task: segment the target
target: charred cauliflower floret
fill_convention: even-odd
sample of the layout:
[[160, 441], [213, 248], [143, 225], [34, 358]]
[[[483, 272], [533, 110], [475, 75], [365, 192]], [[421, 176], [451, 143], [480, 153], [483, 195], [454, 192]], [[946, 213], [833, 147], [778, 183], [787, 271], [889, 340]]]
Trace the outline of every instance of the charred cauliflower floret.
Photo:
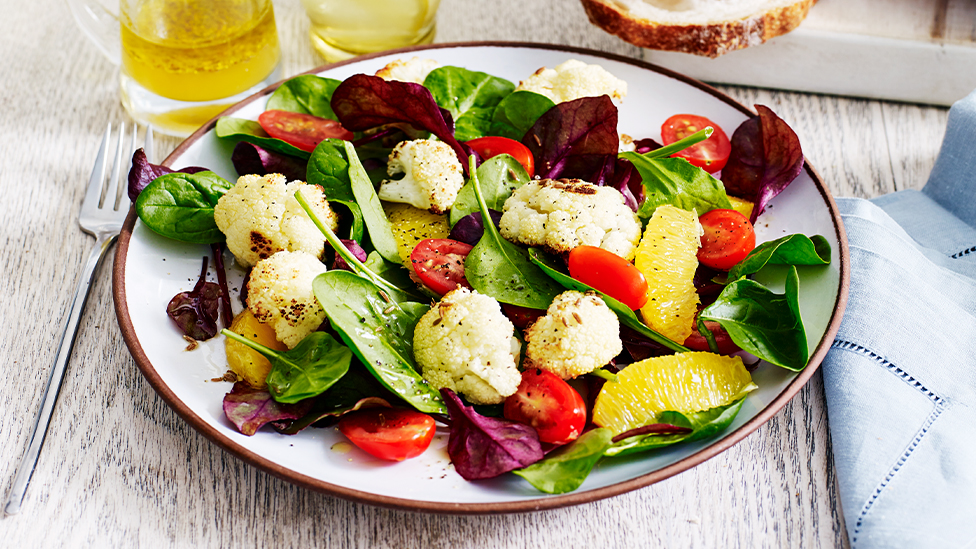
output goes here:
[[376, 72], [375, 75], [386, 80], [393, 80], [417, 83], [422, 85], [430, 72], [441, 66], [439, 62], [433, 60], [420, 58], [416, 56], [408, 60], [398, 59], [391, 62]]
[[280, 251], [265, 259], [260, 260], [251, 271], [247, 287], [247, 307], [257, 320], [274, 328], [277, 340], [292, 348], [321, 325], [326, 315], [313, 293], [312, 282], [317, 275], [327, 271], [326, 267], [318, 258], [304, 251]]
[[503, 314], [498, 303], [494, 298], [459, 287], [447, 295], [420, 319], [414, 330], [414, 354], [416, 361], [422, 368], [422, 376], [436, 389], [448, 388], [463, 395], [473, 404], [496, 404], [515, 393], [521, 381], [521, 374], [517, 368], [518, 342], [514, 337], [514, 326]]
[[627, 93], [627, 83], [616, 77], [599, 65], [590, 65], [578, 60], [568, 60], [553, 68], [542, 67], [525, 80], [521, 81], [517, 89], [531, 91], [546, 96], [556, 103], [564, 102], [585, 97], [608, 95], [616, 104], [620, 104]]
[[381, 200], [410, 204], [419, 209], [425, 209], [436, 214], [443, 214], [451, 208], [464, 182], [461, 165], [453, 149], [444, 142], [422, 139], [400, 142], [389, 155], [387, 174], [392, 176], [403, 173], [403, 178], [396, 180], [383, 180], [377, 194]]
[[303, 251], [320, 258], [324, 250], [325, 238], [305, 212], [294, 196], [296, 191], [300, 191], [320, 220], [333, 230], [337, 228], [337, 217], [328, 205], [324, 193], [320, 187], [299, 181], [289, 183], [282, 174], [269, 174], [264, 176], [246, 175], [239, 178], [235, 186], [220, 198], [214, 210], [214, 218], [218, 228], [225, 234], [227, 246], [242, 266], [249, 267], [279, 251]]
[[619, 330], [619, 322], [616, 316], [599, 296], [591, 293], [586, 294], [576, 291], [567, 291], [556, 297], [544, 316], [535, 321], [523, 334], [527, 342], [526, 355], [526, 366], [547, 370], [564, 379], [570, 379], [593, 371], [607, 364], [623, 350]]
[[641, 225], [638, 217], [626, 204], [620, 192], [613, 188], [598, 186], [579, 180], [557, 180], [545, 179], [531, 182], [515, 190], [504, 204], [500, 227], [501, 235], [511, 241], [531, 246], [541, 246], [554, 253], [566, 253], [581, 245], [589, 245], [603, 248], [628, 260], [632, 260], [641, 234]]

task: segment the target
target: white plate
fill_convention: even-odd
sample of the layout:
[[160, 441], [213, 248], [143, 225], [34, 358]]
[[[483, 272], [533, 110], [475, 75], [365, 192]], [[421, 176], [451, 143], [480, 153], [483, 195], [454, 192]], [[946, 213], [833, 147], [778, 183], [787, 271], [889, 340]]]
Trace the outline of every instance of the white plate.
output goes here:
[[[241, 434], [223, 417], [222, 400], [231, 384], [211, 381], [227, 372], [222, 335], [187, 353], [182, 336], [164, 312], [168, 302], [176, 293], [193, 288], [208, 247], [183, 244], [155, 235], [131, 214], [119, 244], [114, 276], [116, 307], [126, 342], [137, 363], [160, 395], [186, 420], [213, 441], [244, 460], [291, 482], [351, 499], [381, 505], [437, 512], [508, 512], [565, 506], [611, 496], [661, 480], [695, 465], [728, 448], [765, 423], [800, 389], [819, 365], [839, 325], [848, 286], [846, 238], [832, 199], [814, 171], [808, 167], [772, 204], [756, 225], [759, 241], [795, 232], [824, 235], [831, 242], [833, 258], [830, 267], [803, 269], [800, 301], [812, 356], [810, 365], [800, 375], [765, 364], [753, 374], [759, 389], [749, 395], [731, 428], [712, 439], [678, 445], [637, 456], [602, 460], [579, 490], [560, 496], [543, 495], [514, 474], [479, 482], [466, 482], [451, 468], [446, 451], [446, 433], [439, 433], [430, 448], [419, 458], [394, 464], [377, 460], [346, 444], [335, 429], [309, 429], [288, 438], [266, 427], [250, 438]], [[371, 74], [393, 59], [417, 55], [507, 78], [516, 83], [544, 65], [551, 67], [571, 58], [598, 64], [628, 83], [628, 94], [620, 108], [619, 131], [637, 138], [659, 138], [660, 124], [672, 114], [691, 113], [706, 116], [731, 133], [748, 115], [748, 110], [712, 88], [666, 70], [632, 60], [591, 51], [529, 44], [488, 43], [444, 45], [381, 55], [311, 71], [340, 80], [357, 73]], [[205, 166], [232, 181], [237, 177], [230, 160], [233, 144], [216, 139], [212, 121], [182, 144], [164, 163], [170, 167]], [[255, 119], [264, 109], [271, 87], [232, 108], [234, 117]], [[232, 292], [238, 287], [243, 272], [233, 267], [229, 273]]]

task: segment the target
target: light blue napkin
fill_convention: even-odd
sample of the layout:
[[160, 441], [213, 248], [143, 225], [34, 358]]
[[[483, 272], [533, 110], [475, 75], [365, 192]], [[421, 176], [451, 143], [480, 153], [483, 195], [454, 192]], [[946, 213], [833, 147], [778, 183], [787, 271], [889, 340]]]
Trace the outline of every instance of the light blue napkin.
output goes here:
[[871, 200], [838, 199], [850, 245], [851, 283], [848, 305], [840, 331], [822, 366], [832, 441], [844, 517], [853, 549], [903, 547], [976, 547], [976, 96], [976, 91], [951, 107], [943, 146], [924, 190], [898, 192]]

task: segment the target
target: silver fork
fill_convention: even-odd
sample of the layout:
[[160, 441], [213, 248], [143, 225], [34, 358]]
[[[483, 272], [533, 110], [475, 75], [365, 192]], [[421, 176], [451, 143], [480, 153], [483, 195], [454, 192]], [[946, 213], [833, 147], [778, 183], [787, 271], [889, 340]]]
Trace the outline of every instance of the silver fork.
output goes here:
[[[124, 148], [127, 130], [124, 122], [119, 129], [117, 143], [112, 154], [108, 152], [112, 134], [112, 124], [108, 125], [100, 146], [79, 216], [79, 224], [84, 231], [96, 238], [96, 244], [83, 270], [70, 310], [54, 363], [42, 397], [42, 402], [25, 452], [10, 489], [5, 509], [7, 516], [18, 513], [39, 457], [56, 401], [60, 391], [66, 368], [95, 273], [111, 246], [116, 240], [130, 207], [126, 186], [128, 167], [136, 147], [137, 126], [133, 124], [128, 150]], [[151, 160], [152, 130], [150, 126], [146, 132], [145, 150]], [[106, 177], [106, 161], [109, 153], [114, 157], [110, 174]]]

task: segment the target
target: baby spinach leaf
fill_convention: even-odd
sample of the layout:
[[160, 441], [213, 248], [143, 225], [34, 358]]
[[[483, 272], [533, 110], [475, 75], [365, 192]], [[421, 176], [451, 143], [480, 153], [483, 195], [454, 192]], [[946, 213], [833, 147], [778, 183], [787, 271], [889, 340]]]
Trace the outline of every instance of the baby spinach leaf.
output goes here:
[[761, 284], [753, 280], [742, 278], [729, 283], [714, 302], [699, 313], [699, 319], [718, 322], [729, 334], [733, 341], [742, 349], [766, 361], [794, 371], [800, 371], [806, 366], [808, 355], [807, 341], [800, 314], [798, 301], [799, 281], [796, 266], [790, 266], [787, 274], [785, 294], [776, 294]]
[[418, 285], [410, 277], [410, 271], [400, 263], [395, 263], [385, 260], [378, 252], [374, 251], [369, 253], [363, 265], [378, 276], [404, 291], [409, 293], [412, 300], [422, 300], [425, 298], [418, 293], [410, 291]]
[[437, 104], [451, 113], [455, 122], [455, 138], [461, 141], [465, 141], [487, 135], [490, 129], [492, 116], [499, 102], [514, 91], [515, 86], [511, 82], [485, 73], [452, 66], [444, 66], [429, 72], [423, 85], [430, 90]]
[[380, 382], [418, 410], [427, 413], [446, 413], [446, 409], [438, 393], [419, 375], [413, 356], [413, 336], [414, 326], [429, 307], [419, 303], [397, 303], [391, 300], [380, 287], [366, 279], [348, 271], [328, 271], [317, 276], [313, 283], [313, 292], [325, 311], [333, 327], [345, 342]]
[[347, 141], [336, 139], [326, 139], [315, 148], [309, 161], [307, 182], [321, 186], [329, 200], [341, 203], [351, 211], [354, 217], [354, 224], [360, 220], [364, 223], [373, 247], [385, 258], [391, 261], [399, 261], [399, 254], [389, 221], [383, 209], [372, 183], [365, 171], [352, 144]]
[[323, 118], [337, 120], [331, 105], [331, 101], [334, 90], [340, 85], [342, 81], [313, 75], [300, 75], [286, 81], [272, 94], [268, 101], [266, 110], [281, 110], [311, 115]]
[[226, 240], [214, 221], [214, 207], [218, 201], [233, 185], [211, 171], [203, 171], [190, 174], [177, 172], [162, 175], [154, 180], [141, 191], [136, 201], [136, 210], [141, 220], [156, 233], [182, 242], [205, 244], [220, 242]]
[[[493, 157], [482, 163], [477, 169], [479, 184], [488, 208], [501, 211], [506, 200], [518, 188], [530, 181], [528, 174], [519, 162], [509, 155], [504, 154]], [[470, 180], [460, 190], [450, 212], [450, 225], [454, 225], [462, 218], [472, 213], [479, 211], [479, 203]]]
[[713, 436], [723, 431], [729, 427], [744, 403], [744, 399], [740, 399], [728, 405], [714, 408], [705, 411], [690, 413], [682, 413], [671, 411], [661, 412], [653, 422], [681, 427], [690, 430], [684, 433], [672, 434], [646, 434], [628, 437], [620, 440], [607, 448], [604, 453], [608, 456], [622, 456], [660, 448], [681, 442], [699, 440]]
[[215, 131], [216, 135], [220, 138], [246, 141], [268, 150], [304, 159], [309, 158], [310, 154], [279, 139], [272, 138], [263, 130], [258, 122], [249, 120], [229, 117], [223, 117], [217, 120]]
[[533, 427], [501, 418], [486, 417], [477, 413], [473, 407], [465, 406], [458, 396], [449, 389], [441, 389], [441, 396], [449, 412], [451, 427], [448, 443], [448, 453], [457, 473], [467, 480], [474, 480], [492, 478], [513, 470], [525, 467], [543, 458], [543, 454], [537, 433]]
[[[485, 225], [484, 235], [465, 260], [465, 276], [474, 289], [501, 302], [536, 309], [546, 309], [562, 289], [538, 267], [529, 260], [526, 251], [503, 238], [495, 226], [490, 223]], [[490, 215], [478, 182], [478, 173], [472, 156], [470, 172], [472, 176], [469, 182], [473, 185], [483, 219]]]
[[494, 110], [488, 135], [497, 135], [520, 141], [526, 133], [540, 117], [556, 104], [547, 97], [537, 93], [525, 90], [517, 90], [501, 100]]
[[780, 265], [825, 265], [830, 263], [831, 249], [829, 242], [822, 235], [816, 235], [811, 238], [801, 234], [792, 234], [761, 244], [752, 250], [746, 258], [732, 268], [727, 276], [730, 281], [758, 272], [767, 264]]
[[529, 259], [555, 281], [567, 289], [585, 292], [591, 291], [599, 294], [606, 304], [617, 316], [621, 323], [642, 335], [676, 352], [687, 352], [691, 350], [658, 333], [640, 321], [631, 309], [617, 300], [573, 278], [557, 269], [540, 251], [534, 248], [529, 248]]
[[293, 404], [305, 399], [317, 396], [324, 392], [346, 374], [349, 368], [352, 354], [348, 348], [338, 342], [330, 335], [324, 332], [313, 332], [300, 341], [294, 348], [284, 352], [271, 349], [229, 330], [225, 329], [220, 332], [227, 337], [243, 344], [260, 353], [271, 362], [272, 368], [267, 378], [269, 392], [278, 402]]
[[636, 213], [643, 219], [649, 219], [659, 205], [668, 204], [690, 211], [694, 210], [701, 215], [713, 209], [730, 209], [731, 205], [721, 182], [703, 170], [680, 158], [652, 158], [633, 152], [623, 152], [620, 157], [630, 161], [638, 171], [643, 181], [645, 199]]
[[612, 432], [605, 428], [596, 428], [583, 434], [573, 442], [554, 451], [541, 460], [525, 468], [516, 470], [512, 472], [524, 478], [540, 491], [551, 494], [567, 493], [577, 489], [583, 483], [593, 467], [611, 444]]

